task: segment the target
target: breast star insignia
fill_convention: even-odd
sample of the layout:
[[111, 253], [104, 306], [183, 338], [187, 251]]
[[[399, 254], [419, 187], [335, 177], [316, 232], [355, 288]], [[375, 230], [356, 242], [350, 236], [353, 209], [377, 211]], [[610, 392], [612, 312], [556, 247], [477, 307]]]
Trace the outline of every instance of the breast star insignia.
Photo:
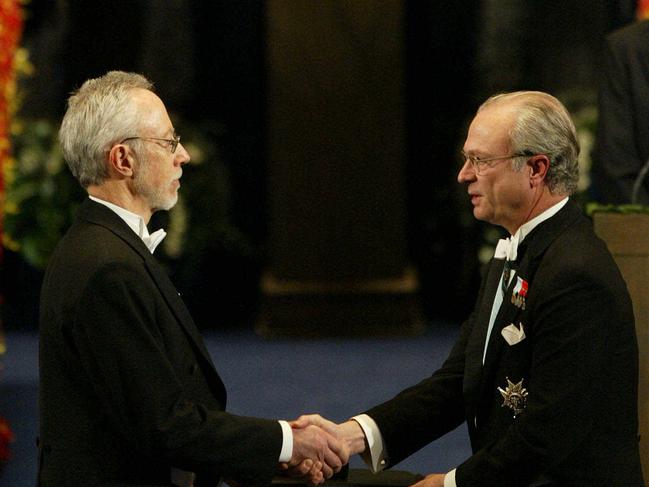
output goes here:
[[507, 377], [507, 386], [504, 390], [498, 386], [498, 390], [501, 394], [503, 398], [503, 402], [502, 407], [508, 407], [513, 410], [513, 417], [515, 418], [526, 408], [528, 392], [523, 386], [523, 379], [519, 382], [515, 384]]

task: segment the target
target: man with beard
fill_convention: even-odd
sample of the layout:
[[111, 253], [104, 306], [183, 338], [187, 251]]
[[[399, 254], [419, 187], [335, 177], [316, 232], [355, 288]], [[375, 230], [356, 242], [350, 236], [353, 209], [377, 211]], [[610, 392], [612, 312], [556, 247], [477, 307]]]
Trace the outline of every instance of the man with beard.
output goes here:
[[171, 209], [177, 201], [183, 165], [190, 160], [160, 98], [153, 92], [151, 83], [139, 74], [110, 72], [100, 78], [88, 80], [70, 98], [59, 134], [63, 153], [72, 172], [89, 195], [78, 211], [77, 219], [58, 246], [48, 266], [42, 289], [40, 313], [40, 393], [39, 486], [145, 485], [216, 486], [221, 477], [249, 484], [266, 484], [282, 466], [296, 467], [290, 471], [309, 475], [312, 483], [321, 483], [348, 461], [345, 447], [318, 427], [293, 432], [287, 422], [231, 415], [225, 412], [226, 392], [198, 330], [177, 291], [152, 254], [164, 236], [164, 230], [149, 234], [146, 226], [154, 211]]

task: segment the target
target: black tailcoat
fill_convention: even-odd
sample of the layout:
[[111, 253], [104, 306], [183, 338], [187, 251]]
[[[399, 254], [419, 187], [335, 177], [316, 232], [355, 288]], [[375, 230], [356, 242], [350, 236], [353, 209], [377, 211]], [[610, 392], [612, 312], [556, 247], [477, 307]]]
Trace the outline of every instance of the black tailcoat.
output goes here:
[[[556, 215], [540, 224], [524, 239], [519, 250], [518, 268], [494, 323], [484, 365], [482, 361], [487, 328], [495, 293], [499, 292], [503, 261], [493, 259], [485, 275], [474, 311], [461, 328], [459, 338], [442, 367], [429, 378], [368, 412], [377, 423], [383, 435], [390, 466], [444, 434], [467, 421], [474, 455], [457, 467], [456, 478], [458, 486], [518, 486], [539, 485], [584, 486], [607, 485], [639, 487], [643, 485], [639, 459], [637, 405], [638, 355], [632, 308], [626, 286], [605, 244], [594, 235], [591, 223], [574, 203], [569, 202]], [[506, 391], [507, 379], [516, 385], [521, 381], [528, 394], [524, 410], [519, 415], [506, 405], [498, 387]], [[526, 338], [510, 346], [500, 332], [512, 324], [518, 328], [523, 327]], [[520, 300], [513, 304], [511, 297], [522, 280], [528, 285], [524, 309]]]
[[150, 485], [169, 485], [171, 466], [198, 473], [197, 485], [216, 485], [220, 476], [263, 484], [270, 480], [276, 469], [282, 442], [281, 426], [275, 421], [237, 416], [225, 412], [226, 392], [198, 330], [178, 293], [163, 269], [136, 234], [113, 211], [88, 199], [81, 206], [76, 221], [60, 243], [49, 264], [42, 289], [40, 315], [40, 413], [39, 482], [41, 486]]

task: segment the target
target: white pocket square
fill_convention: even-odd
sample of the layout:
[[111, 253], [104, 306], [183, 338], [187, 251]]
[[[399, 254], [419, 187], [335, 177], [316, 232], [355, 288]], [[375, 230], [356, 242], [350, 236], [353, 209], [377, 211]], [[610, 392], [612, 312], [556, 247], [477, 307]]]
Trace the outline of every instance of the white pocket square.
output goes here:
[[506, 327], [502, 329], [501, 333], [504, 338], [509, 345], [512, 346], [519, 343], [526, 338], [522, 322], [521, 324], [519, 322], [520, 328], [512, 323]]

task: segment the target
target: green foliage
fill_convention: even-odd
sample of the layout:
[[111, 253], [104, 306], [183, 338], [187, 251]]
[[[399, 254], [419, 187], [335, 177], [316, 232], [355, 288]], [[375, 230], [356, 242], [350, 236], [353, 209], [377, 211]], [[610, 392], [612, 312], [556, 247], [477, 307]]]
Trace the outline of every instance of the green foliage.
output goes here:
[[72, 221], [76, 209], [85, 194], [65, 165], [57, 140], [57, 125], [47, 120], [24, 120], [17, 124], [12, 137], [13, 161], [8, 164], [6, 178], [4, 231], [5, 233], [3, 242], [6, 247], [19, 252], [28, 263], [38, 268], [43, 268], [58, 241]]
[[[77, 208], [86, 195], [64, 162], [57, 139], [58, 124], [49, 120], [21, 120], [12, 139], [14, 160], [7, 167], [3, 245], [9, 249], [19, 252], [28, 263], [39, 269], [44, 269], [56, 245], [72, 222]], [[219, 128], [211, 125], [197, 126], [178, 119], [176, 127], [183, 137], [183, 143], [192, 156], [192, 162], [184, 168], [179, 204], [166, 215], [154, 215], [167, 227], [168, 236], [156, 254], [165, 261], [186, 261], [191, 268], [188, 273], [200, 272], [201, 258], [216, 245], [235, 255], [249, 255], [253, 250], [246, 236], [230, 223], [229, 204], [229, 176], [218, 149]]]

